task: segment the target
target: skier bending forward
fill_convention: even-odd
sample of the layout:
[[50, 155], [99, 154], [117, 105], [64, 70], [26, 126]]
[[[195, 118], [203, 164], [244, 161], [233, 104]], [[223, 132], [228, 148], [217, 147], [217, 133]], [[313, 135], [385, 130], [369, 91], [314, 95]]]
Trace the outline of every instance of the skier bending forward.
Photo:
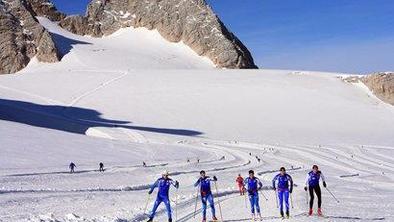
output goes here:
[[313, 165], [312, 170], [307, 175], [306, 181], [306, 185], [304, 188], [306, 192], [308, 188], [309, 185], [309, 193], [310, 197], [309, 208], [309, 215], [312, 215], [313, 213], [314, 193], [315, 192], [317, 196], [318, 200], [318, 215], [322, 217], [322, 212], [321, 207], [322, 203], [321, 192], [320, 184], [319, 186], [320, 179], [322, 179], [324, 188], [325, 187], [327, 187], [324, 176], [321, 171], [318, 170], [318, 166], [317, 165]]
[[[276, 190], [277, 188], [277, 193], [279, 201], [280, 211], [282, 218], [284, 218], [283, 205], [283, 201], [285, 202], [286, 210], [286, 215], [288, 219], [290, 217], [289, 206], [289, 196], [292, 192], [293, 188], [293, 181], [291, 176], [287, 174], [285, 169], [286, 168], [282, 167], [280, 169], [280, 173], [276, 175], [273, 179], [272, 183], [273, 185], [273, 189]], [[290, 182], [290, 187], [289, 185]]]
[[217, 180], [216, 176], [213, 176], [212, 180], [210, 177], [206, 176], [205, 171], [202, 170], [200, 173], [200, 177], [196, 183], [194, 185], [195, 187], [199, 186], [200, 187], [200, 191], [202, 204], [202, 215], [203, 217], [202, 222], [206, 222], [206, 217], [207, 203], [208, 201], [211, 208], [212, 218], [213, 221], [217, 221], [216, 215], [215, 214], [215, 210], [213, 194], [212, 194], [210, 182], [213, 181], [217, 181]]
[[262, 184], [260, 180], [256, 177], [254, 176], [254, 172], [255, 171], [251, 170], [249, 172], [249, 177], [246, 178], [244, 182], [247, 186], [247, 189], [249, 197], [251, 209], [252, 218], [253, 220], [257, 220], [257, 215], [256, 217], [255, 211], [256, 211], [260, 219], [261, 220], [262, 220], [259, 203], [259, 197], [258, 190], [262, 188]]
[[169, 178], [169, 174], [168, 171], [164, 171], [166, 172], [163, 172], [162, 177], [156, 180], [156, 181], [151, 187], [150, 192], [149, 190], [149, 195], [151, 195], [156, 187], [158, 187], [158, 194], [148, 221], [148, 222], [152, 222], [157, 210], [158, 207], [163, 201], [166, 206], [168, 217], [168, 222], [172, 222], [172, 218], [171, 207], [169, 197], [169, 190], [171, 185], [178, 189], [179, 185], [178, 181], [173, 182], [173, 180]]

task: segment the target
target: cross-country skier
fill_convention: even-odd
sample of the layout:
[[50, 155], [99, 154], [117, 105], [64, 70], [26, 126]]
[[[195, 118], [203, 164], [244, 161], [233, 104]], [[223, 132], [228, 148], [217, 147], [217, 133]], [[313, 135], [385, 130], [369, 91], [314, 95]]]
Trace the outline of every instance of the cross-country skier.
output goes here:
[[143, 161], [142, 165], [143, 167], [147, 167], [147, 166], [146, 162]]
[[200, 187], [200, 191], [202, 204], [202, 215], [203, 217], [202, 222], [206, 222], [206, 218], [207, 202], [209, 203], [211, 210], [212, 215], [212, 219], [213, 221], [217, 221], [216, 214], [215, 216], [215, 211], [214, 198], [211, 189], [211, 184], [210, 186], [211, 181], [215, 181], [216, 183], [217, 179], [214, 175], [212, 179], [210, 177], [206, 176], [205, 170], [201, 170], [203, 171], [200, 171], [200, 177], [194, 185], [195, 187], [199, 186]]
[[279, 201], [280, 211], [282, 218], [284, 218], [283, 203], [284, 202], [285, 202], [286, 210], [286, 215], [288, 219], [290, 217], [289, 206], [289, 197], [292, 192], [293, 188], [293, 181], [291, 176], [286, 173], [286, 169], [283, 167], [280, 168], [280, 173], [275, 176], [272, 181], [273, 189], [276, 190], [277, 188], [277, 193]]
[[99, 164], [99, 170], [100, 172], [104, 172], [104, 165], [101, 161]]
[[238, 174], [238, 177], [236, 178], [236, 182], [239, 189], [240, 194], [241, 196], [246, 194], [245, 193], [244, 178], [240, 175], [242, 174]]
[[74, 173], [75, 172], [74, 168], [75, 170], [76, 166], [72, 161], [69, 165], [70, 173]]
[[310, 201], [309, 206], [310, 210], [309, 211], [309, 215], [312, 215], [313, 213], [314, 193], [316, 193], [318, 200], [318, 215], [322, 217], [322, 212], [321, 207], [322, 203], [321, 192], [320, 184], [319, 186], [320, 179], [322, 179], [324, 188], [325, 187], [327, 187], [324, 176], [321, 171], [320, 172], [317, 165], [313, 165], [312, 170], [307, 175], [306, 181], [304, 189], [307, 191], [309, 186]]
[[173, 181], [173, 180], [169, 178], [169, 174], [168, 171], [164, 171], [161, 178], [157, 179], [155, 183], [152, 185], [150, 191], [148, 192], [150, 196], [151, 195], [156, 187], [158, 187], [158, 192], [157, 197], [150, 215], [148, 222], [152, 222], [155, 215], [158, 207], [163, 201], [166, 206], [166, 208], [168, 216], [168, 222], [172, 222], [172, 217], [170, 201], [169, 196], [169, 190], [171, 185], [173, 185], [177, 190], [179, 187], [179, 182], [177, 181]]
[[257, 221], [256, 212], [259, 217], [261, 221], [262, 220], [259, 203], [259, 197], [258, 190], [262, 188], [262, 184], [260, 180], [256, 177], [254, 176], [254, 172], [255, 171], [251, 170], [249, 172], [249, 177], [245, 178], [244, 183], [245, 184], [247, 185], [247, 189], [249, 197], [251, 209], [252, 219]]

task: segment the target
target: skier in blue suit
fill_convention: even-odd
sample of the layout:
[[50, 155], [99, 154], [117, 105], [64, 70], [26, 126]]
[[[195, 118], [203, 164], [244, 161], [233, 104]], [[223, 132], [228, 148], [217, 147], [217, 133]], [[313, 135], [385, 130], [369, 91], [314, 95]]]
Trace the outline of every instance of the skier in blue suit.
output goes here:
[[205, 170], [201, 170], [203, 171], [200, 171], [200, 177], [194, 185], [195, 187], [199, 186], [200, 190], [202, 205], [202, 215], [203, 217], [202, 222], [206, 222], [207, 203], [209, 203], [211, 210], [212, 215], [212, 219], [213, 221], [217, 221], [217, 219], [215, 213], [214, 198], [211, 189], [211, 184], [210, 186], [211, 181], [215, 181], [216, 183], [217, 179], [214, 175], [212, 179], [210, 177], [206, 176]]
[[260, 220], [262, 219], [260, 210], [259, 201], [259, 197], [258, 190], [262, 188], [262, 183], [258, 178], [254, 176], [254, 172], [255, 171], [251, 170], [249, 172], [249, 177], [245, 178], [244, 183], [246, 185], [249, 197], [251, 208], [252, 219], [255, 220], [257, 218], [255, 213], [257, 212], [258, 216], [259, 216]]
[[313, 213], [314, 193], [316, 193], [318, 200], [318, 215], [322, 217], [322, 212], [321, 207], [322, 203], [320, 183], [320, 178], [323, 182], [323, 185], [326, 189], [327, 185], [323, 174], [319, 169], [317, 165], [313, 165], [312, 170], [307, 175], [304, 189], [306, 190], [307, 192], [309, 187], [310, 202], [309, 205], [310, 209], [309, 211], [309, 215], [312, 215]]
[[157, 210], [158, 207], [163, 201], [166, 206], [168, 217], [168, 222], [172, 222], [172, 218], [171, 207], [169, 197], [169, 190], [171, 185], [178, 189], [179, 185], [178, 181], [173, 181], [173, 180], [169, 178], [169, 174], [168, 171], [164, 171], [166, 172], [163, 172], [162, 177], [156, 180], [156, 181], [151, 187], [150, 192], [149, 190], [149, 195], [151, 195], [156, 187], [158, 187], [158, 192], [157, 197], [150, 215], [148, 222], [152, 222]]
[[283, 203], [284, 202], [285, 202], [286, 210], [286, 215], [288, 219], [290, 217], [289, 204], [289, 195], [292, 193], [293, 189], [293, 180], [291, 176], [286, 173], [286, 169], [283, 167], [280, 168], [280, 173], [275, 176], [272, 181], [273, 189], [278, 191], [277, 192], [278, 198], [279, 199], [280, 213], [283, 219], [284, 218]]

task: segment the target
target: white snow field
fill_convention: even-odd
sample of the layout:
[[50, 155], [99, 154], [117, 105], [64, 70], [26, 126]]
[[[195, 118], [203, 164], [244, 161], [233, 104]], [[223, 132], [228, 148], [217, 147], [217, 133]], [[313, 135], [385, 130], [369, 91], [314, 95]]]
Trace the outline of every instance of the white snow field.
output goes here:
[[[125, 29], [102, 39], [74, 36], [41, 17], [40, 22], [57, 34], [56, 39], [63, 44], [65, 56], [59, 64], [44, 64], [34, 61], [17, 75], [0, 75], [0, 221], [61, 222], [131, 222], [148, 220], [146, 214], [152, 206], [155, 192], [149, 201], [148, 210], [144, 211], [149, 185], [157, 179], [163, 170], [170, 170], [172, 178], [180, 181], [180, 190], [171, 190], [174, 222], [201, 222], [201, 204], [198, 200], [197, 213], [194, 217], [196, 190], [193, 186], [201, 169], [219, 178], [216, 204], [220, 203], [224, 222], [251, 221], [244, 197], [238, 195], [235, 188], [235, 178], [239, 172], [246, 177], [248, 169], [254, 169], [264, 184], [262, 192], [268, 200], [260, 196], [263, 221], [280, 221], [274, 190], [270, 190], [271, 180], [281, 166], [285, 166], [295, 181], [290, 221], [394, 221], [394, 108], [378, 100], [363, 87], [343, 82], [337, 74], [272, 70], [217, 70], [209, 60], [199, 56], [182, 44], [167, 43], [156, 32], [142, 29]], [[307, 216], [306, 194], [303, 189], [305, 176], [313, 164], [318, 164], [326, 177], [328, 187], [338, 198], [339, 204], [323, 189], [323, 217]], [[163, 222], [167, 220], [163, 205], [154, 221]], [[68, 164], [72, 161], [77, 164], [76, 173], [68, 174]], [[105, 164], [106, 172], [97, 172], [99, 161]], [[141, 167], [144, 160], [148, 167]], [[259, 163], [254, 156], [263, 159]]]

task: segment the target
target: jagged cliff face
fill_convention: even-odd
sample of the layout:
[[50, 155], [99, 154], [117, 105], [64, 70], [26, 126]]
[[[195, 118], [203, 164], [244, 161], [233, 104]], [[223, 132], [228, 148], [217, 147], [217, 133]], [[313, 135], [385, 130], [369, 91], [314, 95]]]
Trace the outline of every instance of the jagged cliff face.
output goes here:
[[33, 11], [33, 7], [29, 2], [22, 0], [12, 0], [8, 1], [0, 1], [0, 74], [11, 73], [17, 72], [26, 66], [32, 57], [36, 56], [39, 61], [44, 62], [54, 62], [59, 61], [59, 56], [54, 42], [51, 36], [38, 22], [35, 18], [36, 13]]
[[164, 38], [172, 42], [183, 42], [190, 47], [201, 56], [206, 56], [212, 60], [218, 67], [229, 68], [257, 68], [249, 51], [236, 36], [231, 33], [214, 13], [204, 0], [173, 0], [169, 1], [159, 0], [93, 0], [89, 5], [87, 11], [86, 16], [71, 16], [66, 18], [60, 22], [60, 26], [72, 32], [82, 35], [91, 35], [97, 37], [110, 34], [124, 27], [144, 27], [150, 29], [157, 29]]
[[28, 1], [31, 6], [33, 12], [35, 16], [39, 16], [46, 17], [52, 21], [59, 21], [65, 18], [66, 16], [65, 14], [58, 11], [53, 3], [49, 0], [28, 0]]
[[385, 73], [378, 73], [370, 75], [366, 77], [362, 78], [362, 82], [379, 98], [389, 104], [394, 105], [394, 72], [389, 72]]

